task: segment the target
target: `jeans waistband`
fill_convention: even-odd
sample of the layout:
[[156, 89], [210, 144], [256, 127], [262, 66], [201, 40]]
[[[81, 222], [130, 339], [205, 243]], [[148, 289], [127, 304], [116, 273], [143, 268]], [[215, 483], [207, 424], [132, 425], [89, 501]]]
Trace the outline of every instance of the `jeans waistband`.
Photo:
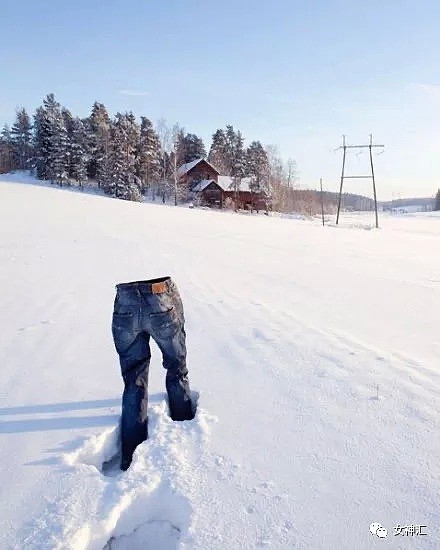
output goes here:
[[116, 289], [118, 293], [123, 293], [128, 292], [139, 291], [143, 293], [156, 294], [167, 292], [175, 288], [175, 284], [170, 277], [163, 277], [159, 278], [142, 281], [136, 281], [125, 283], [120, 283], [116, 285]]

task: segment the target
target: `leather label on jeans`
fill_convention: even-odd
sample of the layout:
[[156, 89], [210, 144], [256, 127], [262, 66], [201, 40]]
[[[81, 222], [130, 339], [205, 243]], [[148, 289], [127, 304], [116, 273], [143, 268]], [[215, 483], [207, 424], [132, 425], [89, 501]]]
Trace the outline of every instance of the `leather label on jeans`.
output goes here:
[[164, 282], [160, 282], [158, 283], [153, 283], [152, 286], [152, 293], [156, 294], [166, 292], [167, 290], [167, 284]]

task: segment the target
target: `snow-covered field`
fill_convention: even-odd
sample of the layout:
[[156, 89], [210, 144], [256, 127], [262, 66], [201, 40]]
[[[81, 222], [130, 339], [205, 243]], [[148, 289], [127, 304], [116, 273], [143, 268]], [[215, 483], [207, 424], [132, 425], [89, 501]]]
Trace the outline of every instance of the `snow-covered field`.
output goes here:
[[[440, 468], [439, 457], [440, 367], [440, 218], [436, 216], [381, 217], [381, 229], [368, 230], [373, 216], [343, 216], [341, 226], [321, 227], [319, 220], [284, 219], [127, 202], [13, 181], [18, 177], [5, 175], [0, 180], [0, 279], [2, 302], [0, 321], [0, 495], [0, 549], [168, 550], [173, 549], [299, 549], [440, 548]], [[110, 329], [115, 283], [167, 275], [175, 279], [184, 301], [191, 385], [200, 393], [198, 413], [192, 422], [173, 423], [168, 416], [164, 395], [164, 374], [158, 349], [154, 349], [150, 373], [150, 439], [137, 449], [132, 467], [125, 473], [102, 474], [102, 463], [115, 453], [122, 384]], [[395, 525], [426, 525], [427, 536], [394, 535]], [[368, 532], [371, 522], [379, 522], [389, 530], [384, 540]]]

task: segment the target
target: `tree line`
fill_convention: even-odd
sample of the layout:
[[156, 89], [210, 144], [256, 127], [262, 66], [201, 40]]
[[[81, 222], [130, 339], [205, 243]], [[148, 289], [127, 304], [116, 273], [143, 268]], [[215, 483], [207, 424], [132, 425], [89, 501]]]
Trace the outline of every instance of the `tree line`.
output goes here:
[[223, 175], [230, 176], [234, 184], [238, 189], [243, 178], [249, 178], [251, 189], [270, 197], [274, 207], [280, 210], [290, 210], [293, 206], [293, 191], [297, 178], [296, 163], [291, 159], [284, 164], [275, 146], [263, 147], [260, 141], [253, 141], [246, 147], [241, 132], [230, 125], [214, 132], [208, 153], [201, 137], [187, 132], [177, 123], [170, 127], [163, 118], [154, 126], [149, 118], [141, 115], [139, 123], [132, 112], [118, 113], [112, 118], [104, 104], [95, 101], [88, 117], [83, 118], [75, 116], [58, 102], [53, 94], [48, 94], [31, 118], [24, 108], [17, 109], [15, 121], [11, 128], [6, 124], [0, 135], [0, 172], [16, 169], [30, 169], [38, 178], [63, 186], [77, 185], [82, 188], [90, 181], [94, 182], [106, 193], [115, 197], [130, 200], [142, 200], [142, 196], [149, 193], [153, 199], [160, 198], [164, 202], [172, 196], [176, 205], [187, 193], [179, 184], [179, 167], [198, 158], [206, 158]]
[[[17, 109], [14, 123], [10, 129], [6, 123], [0, 133], [0, 173], [18, 169], [29, 169], [40, 179], [64, 186], [78, 185], [81, 189], [89, 183], [96, 184], [106, 193], [114, 197], [131, 200], [142, 200], [142, 196], [148, 194], [154, 199], [165, 201], [172, 197], [175, 204], [187, 197], [187, 192], [179, 182], [179, 167], [198, 158], [206, 158], [221, 174], [231, 176], [234, 189], [239, 189], [242, 178], [249, 178], [251, 190], [264, 194], [271, 202], [273, 209], [282, 212], [296, 211], [311, 214], [319, 212], [321, 199], [317, 191], [298, 190], [296, 162], [292, 159], [283, 162], [275, 145], [263, 146], [260, 141], [252, 141], [247, 147], [241, 132], [230, 125], [214, 132], [208, 154], [202, 139], [194, 133], [188, 133], [177, 123], [170, 127], [163, 118], [154, 126], [148, 117], [141, 116], [139, 123], [131, 112], [118, 113], [112, 119], [103, 103], [95, 102], [87, 118], [76, 117], [56, 100], [53, 94], [48, 94], [31, 118], [24, 108]], [[344, 201], [355, 209], [371, 209], [365, 197], [344, 195]], [[329, 214], [334, 210], [334, 194], [324, 193], [324, 207]], [[440, 189], [436, 196], [434, 209], [440, 210]]]

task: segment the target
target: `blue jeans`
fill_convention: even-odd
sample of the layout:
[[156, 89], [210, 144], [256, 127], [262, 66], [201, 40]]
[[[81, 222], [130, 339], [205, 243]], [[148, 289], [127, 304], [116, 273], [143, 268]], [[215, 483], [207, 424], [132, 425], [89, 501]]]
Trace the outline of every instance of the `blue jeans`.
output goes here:
[[163, 277], [158, 279], [118, 284], [114, 307], [112, 323], [112, 332], [115, 346], [119, 357], [124, 386], [122, 402], [121, 431], [121, 448], [122, 452], [121, 469], [126, 470], [130, 465], [135, 448], [148, 438], [148, 419], [147, 415], [148, 395], [148, 375], [151, 355], [149, 341], [151, 336], [158, 345], [162, 353], [164, 367], [167, 371], [166, 384], [171, 419], [180, 421], [190, 420], [194, 417], [186, 364], [186, 353], [183, 306], [177, 287], [170, 277]]

